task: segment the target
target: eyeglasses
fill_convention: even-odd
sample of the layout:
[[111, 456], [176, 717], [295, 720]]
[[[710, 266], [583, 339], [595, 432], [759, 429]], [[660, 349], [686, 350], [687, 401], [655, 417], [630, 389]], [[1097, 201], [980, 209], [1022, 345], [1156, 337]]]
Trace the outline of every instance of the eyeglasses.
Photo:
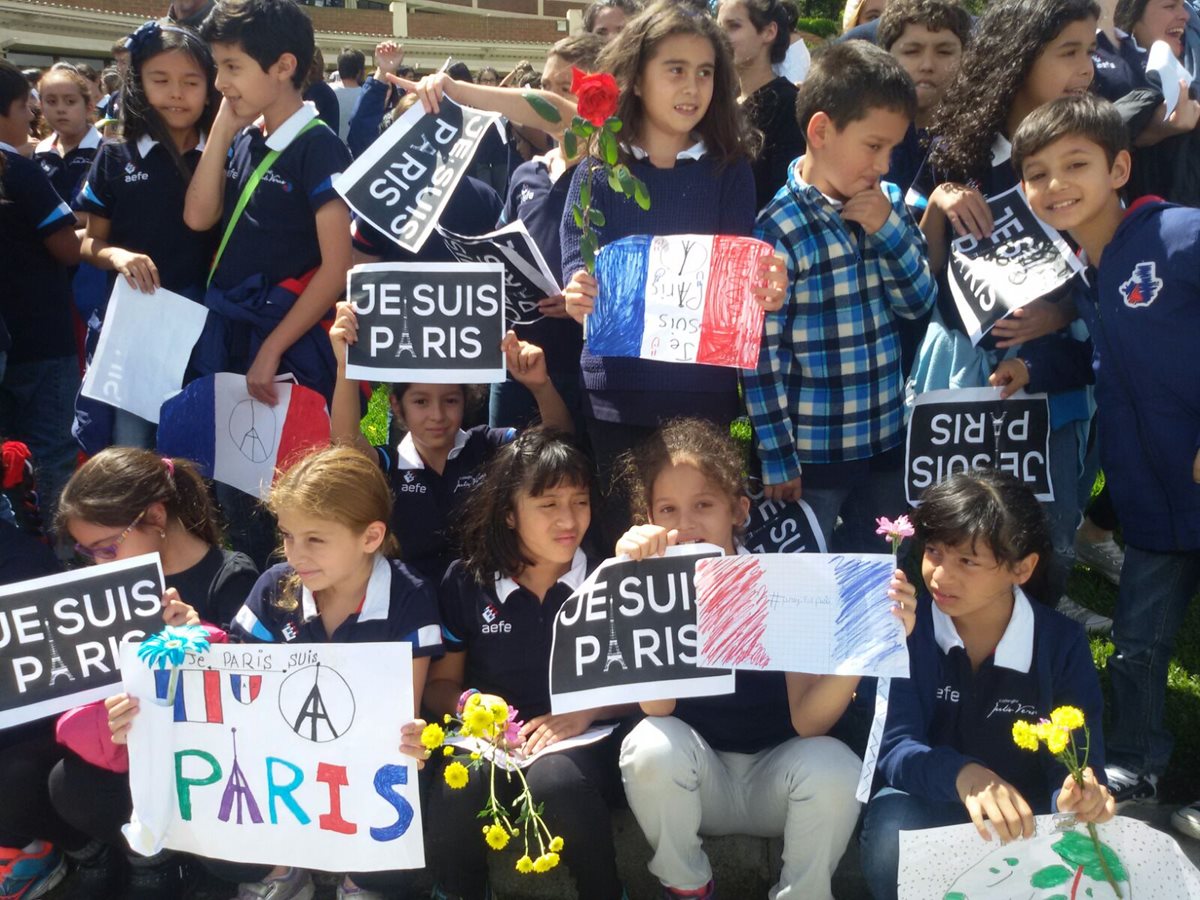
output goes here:
[[124, 529], [112, 544], [98, 547], [89, 547], [77, 542], [74, 545], [74, 549], [77, 554], [94, 562], [105, 561], [110, 561], [116, 558], [119, 549], [128, 536], [146, 515], [147, 510], [143, 510], [128, 527]]

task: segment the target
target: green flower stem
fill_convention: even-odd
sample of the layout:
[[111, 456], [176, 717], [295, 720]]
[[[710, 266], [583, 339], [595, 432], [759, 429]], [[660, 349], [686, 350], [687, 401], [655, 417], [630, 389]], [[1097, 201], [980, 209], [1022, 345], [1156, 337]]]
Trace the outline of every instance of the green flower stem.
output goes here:
[[167, 706], [175, 706], [178, 685], [181, 671], [179, 666], [172, 666], [170, 673], [167, 691]]
[[1095, 847], [1100, 864], [1105, 874], [1107, 880], [1115, 893], [1117, 900], [1123, 900], [1123, 895], [1111, 870], [1106, 860], [1102, 851], [1102, 847], [1095, 824], [1090, 821], [1087, 825], [1087, 829]]
[[[1102, 846], [1095, 823], [1089, 821], [1086, 826], [1095, 849], [1098, 860], [1108, 882], [1112, 888], [1117, 900], [1123, 900], [1123, 895], [1104, 855]], [[1070, 734], [1071, 750], [1056, 755], [1060, 762], [1068, 769], [1070, 774], [1082, 792], [1084, 788], [1084, 767], [1078, 760], [1073, 730]], [[1085, 727], [1085, 737], [1088, 743], [1085, 747], [1085, 763], [1087, 754], [1087, 747], [1090, 747], [1090, 731]]]

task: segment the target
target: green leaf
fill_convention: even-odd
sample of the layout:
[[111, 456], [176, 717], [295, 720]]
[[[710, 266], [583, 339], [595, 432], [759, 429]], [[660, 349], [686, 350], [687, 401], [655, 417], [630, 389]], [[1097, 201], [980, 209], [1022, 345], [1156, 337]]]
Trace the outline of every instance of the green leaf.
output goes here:
[[581, 208], [577, 204], [572, 210], [574, 221], [577, 227], [581, 229], [584, 228], [584, 222]]
[[619, 132], [623, 125], [622, 121], [614, 116], [608, 119], [606, 124], [609, 130], [613, 132], [614, 134]]
[[617, 164], [619, 156], [617, 142], [613, 134], [608, 129], [602, 129], [599, 134], [599, 141], [601, 153], [604, 160], [608, 165], [612, 166]]
[[633, 197], [635, 190], [635, 179], [627, 166], [623, 164], [616, 167], [615, 171], [621, 186], [622, 191], [626, 196]]
[[595, 250], [590, 241], [584, 240], [580, 244], [581, 254], [585, 267], [589, 274], [594, 274], [595, 268]]
[[576, 116], [573, 121], [571, 127], [572, 132], [578, 137], [585, 140], [589, 135], [589, 123], [580, 117]]
[[[1082, 867], [1089, 878], [1098, 881], [1106, 881], [1106, 877], [1094, 844], [1089, 836], [1076, 832], [1067, 832], [1051, 848], [1066, 862], [1073, 867]], [[1101, 845], [1101, 851], [1107, 864], [1117, 882], [1128, 880], [1128, 876], [1115, 852], [1105, 845]]]
[[651, 204], [651, 200], [647, 188], [639, 179], [635, 179], [635, 191], [634, 195], [636, 203], [644, 211], [649, 211]]
[[1044, 889], [1058, 886], [1071, 880], [1073, 876], [1073, 871], [1062, 865], [1052, 865], [1041, 869], [1034, 873], [1030, 879], [1030, 885], [1035, 888]]
[[602, 212], [598, 209], [592, 209], [589, 213], [589, 217], [591, 224], [597, 227], [602, 227], [606, 225], [606, 220]]
[[563, 150], [567, 158], [574, 158], [578, 150], [578, 143], [577, 138], [573, 131], [568, 130], [564, 132], [562, 142]]
[[607, 169], [607, 179], [610, 187], [615, 193], [622, 194], [627, 194], [614, 169]]
[[943, 900], [967, 900], [966, 894], [956, 891], [945, 893]]
[[540, 117], [549, 122], [558, 124], [561, 120], [561, 115], [555, 106], [542, 97], [531, 92], [525, 92], [521, 95]]
[[582, 181], [580, 187], [580, 206], [585, 209], [589, 208], [591, 204], [592, 186], [592, 174], [590, 170]]

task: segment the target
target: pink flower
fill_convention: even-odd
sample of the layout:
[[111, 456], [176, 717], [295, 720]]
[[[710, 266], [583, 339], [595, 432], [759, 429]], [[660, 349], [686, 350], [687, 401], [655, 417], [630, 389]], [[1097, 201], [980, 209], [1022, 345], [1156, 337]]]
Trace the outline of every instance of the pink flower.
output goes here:
[[876, 534], [895, 540], [900, 540], [911, 537], [916, 533], [908, 515], [901, 515], [894, 522], [885, 517], [878, 517]]
[[508, 721], [504, 735], [504, 739], [509, 746], [517, 746], [521, 743], [520, 730], [524, 723], [517, 718], [519, 714], [518, 710], [510, 705], [508, 709]]

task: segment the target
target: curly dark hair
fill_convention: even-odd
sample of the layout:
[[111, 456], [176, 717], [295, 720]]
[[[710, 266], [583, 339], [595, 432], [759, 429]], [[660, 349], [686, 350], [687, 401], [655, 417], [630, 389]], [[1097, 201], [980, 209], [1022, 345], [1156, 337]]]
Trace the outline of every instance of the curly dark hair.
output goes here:
[[1099, 19], [1100, 10], [1094, 0], [1001, 0], [986, 9], [978, 21], [959, 70], [932, 122], [931, 133], [937, 136], [930, 160], [946, 179], [965, 181], [985, 175], [990, 165], [990, 153], [996, 134], [1003, 130], [1014, 99], [1046, 45], [1055, 39], [1070, 24], [1091, 18]]

